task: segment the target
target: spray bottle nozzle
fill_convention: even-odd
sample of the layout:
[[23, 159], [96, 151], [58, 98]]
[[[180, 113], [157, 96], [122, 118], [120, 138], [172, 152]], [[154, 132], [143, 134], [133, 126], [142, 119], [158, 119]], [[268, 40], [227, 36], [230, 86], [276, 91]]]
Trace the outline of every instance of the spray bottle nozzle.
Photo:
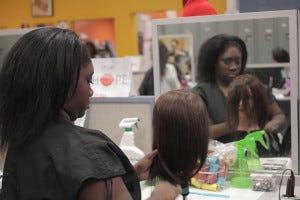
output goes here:
[[140, 120], [140, 119], [136, 117], [134, 118], [125, 118], [119, 123], [119, 127], [124, 128], [126, 132], [127, 131], [132, 131], [132, 126], [134, 126], [135, 125], [137, 129], [138, 127], [138, 123]]
[[263, 136], [266, 132], [263, 130], [259, 130], [257, 131], [251, 132], [245, 137], [246, 141], [246, 148], [252, 153], [256, 156], [259, 156], [256, 153], [256, 141], [260, 142], [260, 143], [265, 149], [269, 149], [269, 148], [265, 142]]
[[263, 136], [265, 133], [265, 131], [263, 130], [258, 130], [260, 131], [255, 131], [248, 134], [244, 139], [238, 141], [233, 145], [236, 147], [237, 147], [238, 156], [240, 157], [244, 157], [244, 149], [246, 149], [252, 153], [256, 156], [258, 156], [256, 152], [256, 141], [260, 142], [264, 148], [268, 149], [268, 147], [263, 138]]

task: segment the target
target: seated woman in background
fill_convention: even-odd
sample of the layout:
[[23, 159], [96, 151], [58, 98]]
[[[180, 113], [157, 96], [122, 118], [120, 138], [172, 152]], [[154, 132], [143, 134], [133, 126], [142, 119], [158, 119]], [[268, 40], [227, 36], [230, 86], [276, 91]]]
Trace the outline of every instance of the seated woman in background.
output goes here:
[[[153, 179], [155, 181], [157, 177], [173, 184], [180, 184], [182, 188], [188, 188], [187, 187], [191, 177], [200, 170], [206, 159], [208, 143], [208, 115], [204, 104], [199, 96], [187, 90], [174, 90], [165, 93], [160, 96], [156, 102], [153, 114], [153, 149], [158, 149], [158, 156], [154, 158], [150, 172], [150, 175]], [[182, 193], [185, 197], [188, 193]]]
[[[168, 50], [164, 43], [160, 41], [159, 42], [159, 66], [153, 66], [155, 67], [159, 67], [160, 73], [160, 83], [161, 89], [160, 93], [164, 93], [164, 92], [172, 90], [181, 89], [181, 84], [178, 78], [178, 74], [176, 68], [173, 64], [169, 63], [168, 62]], [[139, 94], [142, 95], [154, 95], [154, 82], [153, 67], [151, 67], [146, 73], [141, 84], [139, 88]]]
[[175, 58], [175, 54], [173, 52], [169, 52], [167, 58], [167, 63], [168, 63], [173, 65], [176, 71], [178, 80], [180, 82], [182, 90], [183, 89], [187, 88], [186, 87], [186, 82], [185, 77], [182, 70], [181, 70], [180, 66], [176, 63]]
[[[247, 134], [257, 130], [262, 130], [267, 122], [271, 119], [271, 115], [268, 110], [268, 106], [271, 101], [269, 97], [266, 89], [259, 79], [252, 75], [248, 74], [244, 74], [239, 76], [232, 81], [230, 85], [228, 90], [227, 107], [227, 125], [230, 130], [236, 130], [233, 133], [223, 138], [226, 142], [230, 142], [238, 140], [243, 139]], [[265, 133], [265, 137], [269, 146], [269, 151], [267, 151], [259, 145], [259, 152], [261, 156], [272, 156], [278, 152], [280, 147], [279, 142], [278, 136], [277, 135], [278, 131], [275, 126], [274, 129], [266, 134]]]
[[159, 48], [160, 74], [160, 87], [161, 85], [160, 92], [163, 93], [172, 90], [181, 89], [181, 84], [179, 80], [178, 79], [178, 74], [174, 65], [170, 63], [168, 63], [168, 50], [165, 44], [161, 41], [159, 41]]

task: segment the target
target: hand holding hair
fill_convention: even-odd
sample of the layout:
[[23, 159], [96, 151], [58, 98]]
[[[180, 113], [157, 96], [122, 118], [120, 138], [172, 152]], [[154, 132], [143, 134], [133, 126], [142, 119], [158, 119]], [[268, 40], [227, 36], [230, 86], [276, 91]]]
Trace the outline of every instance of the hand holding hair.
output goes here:
[[149, 178], [150, 169], [153, 159], [157, 154], [159, 152], [156, 150], [154, 150], [152, 151], [146, 155], [139, 161], [135, 164], [134, 169], [135, 167], [136, 172], [138, 175], [140, 181], [145, 180]]

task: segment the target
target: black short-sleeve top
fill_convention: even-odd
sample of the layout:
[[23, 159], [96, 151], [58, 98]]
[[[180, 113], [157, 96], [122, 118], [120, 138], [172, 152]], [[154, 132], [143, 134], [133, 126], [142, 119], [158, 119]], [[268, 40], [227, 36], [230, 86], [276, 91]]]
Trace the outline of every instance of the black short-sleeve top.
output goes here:
[[222, 92], [219, 88], [217, 84], [213, 83], [198, 83], [193, 89], [192, 87], [192, 91], [197, 94], [201, 97], [205, 104], [210, 118], [212, 123], [215, 124], [221, 123], [225, 121], [226, 119], [226, 98]]
[[119, 176], [121, 176], [125, 184], [133, 199], [141, 199], [141, 194], [139, 182], [136, 172], [125, 155], [116, 144], [100, 131], [92, 130], [76, 126], [66, 121], [54, 122], [49, 123], [43, 132], [20, 150], [13, 152], [9, 150], [6, 158], [3, 177], [2, 190], [0, 195], [2, 200], [35, 200], [48, 199], [46, 200], [76, 199], [80, 188], [87, 179], [92, 178], [104, 180]]

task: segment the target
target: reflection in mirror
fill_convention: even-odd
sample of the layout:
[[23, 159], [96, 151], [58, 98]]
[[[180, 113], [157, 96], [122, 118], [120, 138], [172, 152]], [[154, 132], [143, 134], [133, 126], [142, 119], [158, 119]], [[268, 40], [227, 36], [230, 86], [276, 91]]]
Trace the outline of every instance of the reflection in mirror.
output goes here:
[[[272, 67], [272, 68], [281, 67], [281, 66], [272, 63], [272, 49], [276, 47], [281, 47], [285, 49], [289, 49], [289, 25], [287, 16], [282, 18], [262, 19], [231, 21], [220, 21], [209, 22], [176, 24], [162, 25], [157, 27], [158, 37], [163, 38], [170, 37], [167, 35], [173, 35], [177, 34], [179, 38], [181, 34], [188, 34], [190, 39], [194, 43], [189, 47], [184, 47], [187, 49], [193, 49], [189, 52], [193, 55], [192, 62], [192, 66], [196, 66], [200, 48], [204, 41], [216, 34], [225, 34], [238, 36], [243, 39], [247, 46], [248, 56], [247, 68], [255, 68], [262, 69]], [[193, 80], [196, 80], [196, 68], [193, 74]]]
[[[175, 38], [179, 42], [177, 47], [185, 52], [185, 59], [189, 58], [191, 68], [190, 73], [190, 78], [186, 80], [190, 83], [181, 86], [191, 89], [198, 83], [198, 71], [197, 67], [199, 52], [201, 47], [204, 42], [215, 35], [221, 34], [225, 34], [237, 36], [243, 40], [246, 45], [248, 53], [248, 57], [245, 71], [256, 75], [276, 98], [278, 104], [287, 117], [288, 125], [283, 132], [286, 134], [285, 143], [287, 149], [291, 145], [292, 151], [288, 150], [292, 157], [292, 162], [294, 170], [298, 172], [298, 142], [298, 121], [297, 104], [298, 94], [297, 83], [298, 85], [297, 32], [296, 28], [297, 24], [296, 11], [274, 11], [259, 13], [244, 13], [232, 15], [227, 15], [207, 16], [183, 18], [154, 20], [153, 23], [153, 46], [155, 93], [156, 98], [162, 93], [160, 84], [159, 61], [158, 40], [163, 41], [171, 52], [172, 40]], [[273, 58], [272, 51], [279, 47], [290, 54], [290, 59], [282, 61], [277, 61]], [[182, 70], [184, 70], [181, 59], [174, 64], [180, 65]], [[190, 47], [185, 45], [190, 43]], [[287, 135], [291, 132], [291, 136]]]
[[193, 53], [193, 38], [191, 34], [177, 34], [173, 35], [163, 35], [159, 37], [159, 40], [163, 42], [167, 47], [168, 51], [168, 63], [170, 63], [174, 65], [179, 68], [180, 71], [184, 77], [183, 78], [188, 81], [194, 82], [192, 74], [194, 74], [195, 73], [191, 70], [195, 68], [191, 66], [194, 62], [193, 63], [194, 58]]

